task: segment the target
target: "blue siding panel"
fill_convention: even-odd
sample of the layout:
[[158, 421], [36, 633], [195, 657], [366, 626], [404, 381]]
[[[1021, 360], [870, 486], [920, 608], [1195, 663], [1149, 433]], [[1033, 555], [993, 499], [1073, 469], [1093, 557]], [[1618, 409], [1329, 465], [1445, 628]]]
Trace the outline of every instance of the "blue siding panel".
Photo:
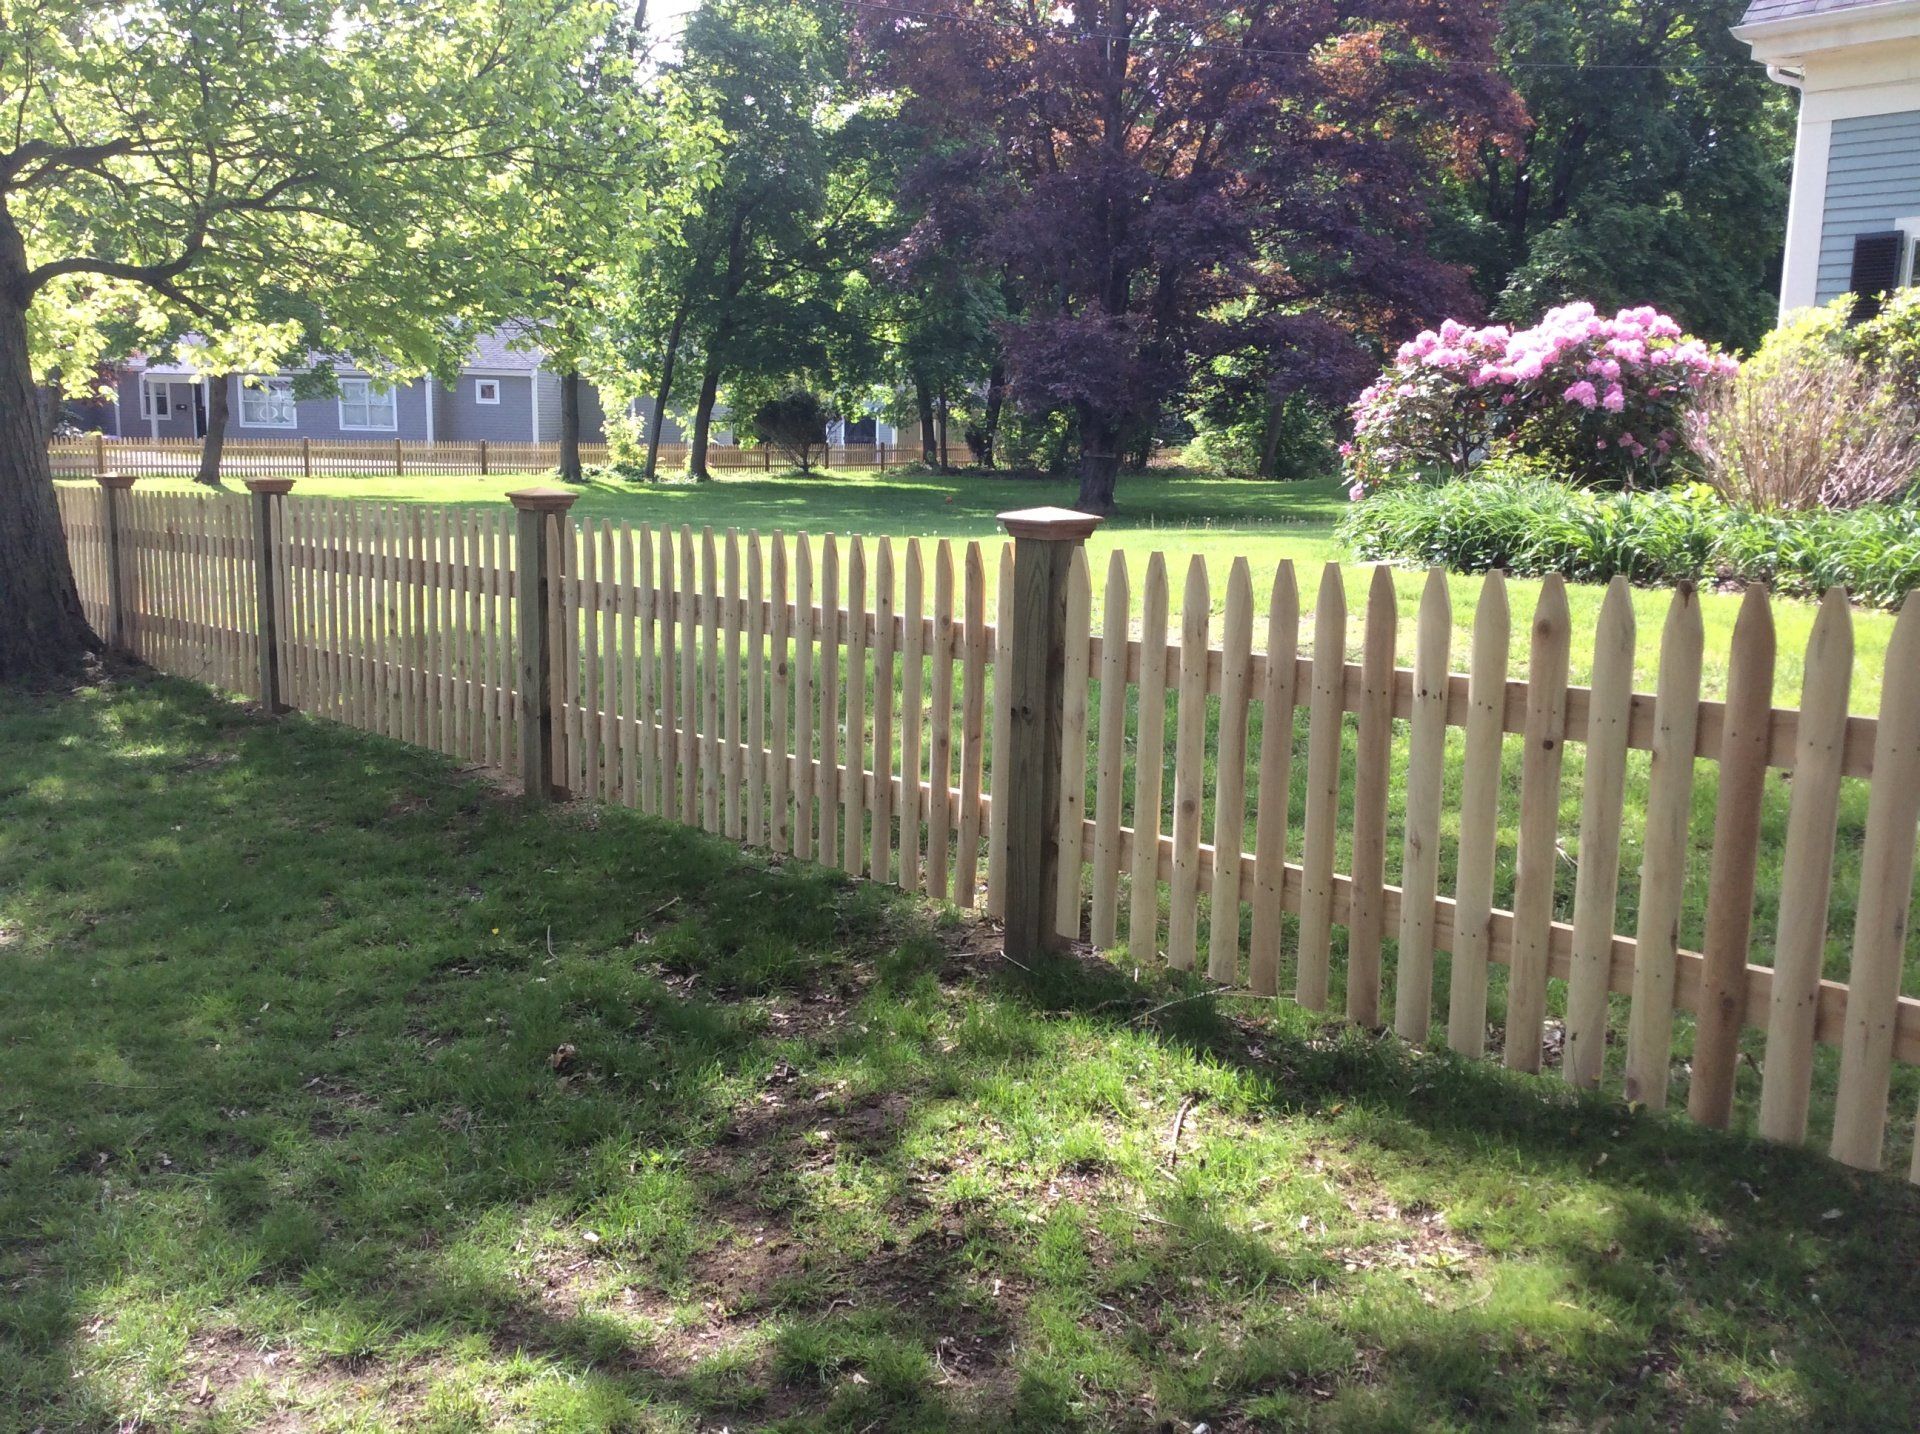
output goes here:
[[1920, 215], [1920, 111], [1837, 120], [1833, 126], [1824, 208], [1824, 219], [1816, 295], [1822, 304], [1848, 291], [1854, 240], [1860, 234], [1887, 231], [1900, 219]]

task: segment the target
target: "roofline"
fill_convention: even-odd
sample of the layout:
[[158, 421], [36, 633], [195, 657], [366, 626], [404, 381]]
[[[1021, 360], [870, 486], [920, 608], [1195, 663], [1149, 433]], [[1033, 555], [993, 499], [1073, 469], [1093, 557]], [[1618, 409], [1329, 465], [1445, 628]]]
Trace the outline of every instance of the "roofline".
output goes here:
[[1757, 62], [1794, 58], [1806, 53], [1905, 38], [1920, 38], [1920, 31], [1901, 31], [1899, 22], [1909, 19], [1920, 20], [1920, 0], [1882, 0], [1878, 3], [1807, 15], [1800, 15], [1734, 26], [1731, 35], [1752, 46]]

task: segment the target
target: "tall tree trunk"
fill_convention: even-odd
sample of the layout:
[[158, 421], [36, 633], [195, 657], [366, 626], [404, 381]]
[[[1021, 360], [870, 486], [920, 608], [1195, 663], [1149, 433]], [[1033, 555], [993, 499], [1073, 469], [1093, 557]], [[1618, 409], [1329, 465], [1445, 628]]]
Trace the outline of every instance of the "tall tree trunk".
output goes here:
[[649, 430], [644, 480], [649, 483], [657, 481], [657, 457], [684, 329], [692, 303], [691, 294], [685, 292], [675, 312], [666, 345], [656, 403]]
[[580, 449], [581, 413], [581, 379], [577, 370], [570, 367], [560, 376], [561, 418], [559, 449], [559, 476], [562, 482], [576, 484], [585, 481]]
[[204, 486], [219, 487], [221, 482], [221, 464], [230, 416], [231, 396], [231, 378], [222, 374], [208, 384], [208, 400], [206, 424], [196, 482]]
[[1278, 479], [1277, 460], [1279, 446], [1283, 432], [1284, 402], [1276, 399], [1270, 399], [1268, 404], [1262, 453], [1258, 468], [1258, 476], [1264, 479]]
[[924, 376], [917, 372], [913, 375], [921, 438], [922, 460], [926, 468], [935, 469], [939, 466], [936, 438], [933, 397], [931, 388]]
[[100, 646], [82, 611], [56, 503], [46, 448], [48, 431], [42, 423], [33, 381], [27, 340], [24, 259], [17, 233], [0, 235], [0, 371], [0, 615], [0, 681], [68, 671]]
[[689, 460], [689, 469], [695, 481], [710, 481], [711, 477], [707, 464], [712, 414], [717, 398], [717, 387], [720, 374], [720, 355], [717, 347], [709, 352], [705, 364], [696, 409]]
[[984, 446], [978, 457], [982, 467], [991, 471], [995, 467], [994, 453], [997, 441], [997, 433], [1005, 397], [1006, 375], [1004, 363], [996, 359], [990, 370], [983, 428]]
[[944, 391], [939, 395], [937, 407], [938, 421], [938, 450], [940, 471], [946, 472], [951, 469], [949, 445], [949, 406], [947, 397]]
[[1076, 506], [1083, 512], [1106, 515], [1115, 511], [1115, 490], [1121, 458], [1119, 436], [1114, 425], [1099, 417], [1086, 405], [1079, 405], [1080, 454], [1078, 463], [1079, 491]]

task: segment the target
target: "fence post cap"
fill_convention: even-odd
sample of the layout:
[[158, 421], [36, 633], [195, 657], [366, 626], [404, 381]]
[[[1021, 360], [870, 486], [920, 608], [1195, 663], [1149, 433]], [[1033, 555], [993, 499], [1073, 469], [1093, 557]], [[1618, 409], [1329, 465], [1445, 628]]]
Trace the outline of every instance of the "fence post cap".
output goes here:
[[545, 513], [565, 513], [573, 504], [579, 495], [566, 489], [550, 486], [537, 486], [508, 492], [506, 496], [516, 510]]
[[108, 472], [95, 475], [95, 480], [100, 487], [123, 491], [131, 489], [137, 480], [137, 474], [118, 472]]
[[244, 485], [249, 492], [257, 494], [282, 495], [289, 493], [293, 489], [296, 480], [289, 477], [263, 477], [244, 479]]
[[997, 518], [1010, 536], [1048, 541], [1080, 541], [1090, 536], [1103, 520], [1100, 516], [1054, 506], [1043, 507], [1000, 513]]

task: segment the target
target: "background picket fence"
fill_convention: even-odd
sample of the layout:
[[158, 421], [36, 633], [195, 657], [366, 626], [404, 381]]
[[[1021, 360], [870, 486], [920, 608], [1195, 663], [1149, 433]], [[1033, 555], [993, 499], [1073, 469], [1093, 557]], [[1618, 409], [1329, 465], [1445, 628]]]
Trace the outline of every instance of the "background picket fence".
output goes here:
[[[476, 476], [548, 473], [558, 469], [560, 444], [463, 441], [265, 439], [229, 436], [222, 449], [222, 474], [234, 479], [268, 476]], [[57, 437], [49, 441], [49, 459], [55, 478], [81, 478], [114, 471], [146, 477], [192, 478], [197, 474], [203, 445], [201, 439], [82, 436]], [[918, 445], [822, 445], [813, 452], [814, 465], [826, 469], [890, 467], [920, 461]], [[707, 464], [715, 471], [785, 471], [793, 465], [789, 455], [769, 447], [710, 445]], [[669, 478], [685, 470], [690, 445], [662, 443], [657, 460], [659, 475]], [[582, 443], [581, 455], [584, 465], [605, 465], [609, 460], [605, 443]], [[975, 461], [965, 444], [950, 444], [948, 457], [957, 466]]]
[[[1257, 602], [1245, 560], [1232, 564], [1216, 623], [1213, 575], [1197, 557], [1186, 568], [1176, 625], [1162, 556], [1137, 575], [1117, 552], [1104, 575], [1098, 631], [1085, 551], [1074, 551], [1067, 598], [1057, 931], [1319, 1010], [1341, 997], [1347, 1018], [1419, 1041], [1537, 1072], [1553, 1054], [1565, 1079], [1659, 1108], [1668, 1100], [1680, 1019], [1691, 1017], [1688, 1114], [1709, 1126], [1749, 1119], [1770, 1139], [1804, 1142], [1817, 1113], [1832, 1155], [1862, 1169], [1883, 1164], [1894, 1065], [1920, 1063], [1920, 1000], [1902, 995], [1920, 805], [1920, 601], [1905, 606], [1888, 647], [1879, 717], [1850, 716], [1851, 611], [1836, 593], [1813, 625], [1802, 710], [1773, 707], [1774, 631], [1766, 595], [1749, 592], [1731, 640], [1725, 699], [1702, 699], [1702, 617], [1693, 593], [1676, 594], [1660, 635], [1657, 692], [1631, 690], [1638, 636], [1624, 583], [1606, 594], [1588, 687], [1570, 684], [1567, 597], [1556, 579], [1516, 631], [1499, 574], [1486, 579], [1468, 651], [1456, 653], [1446, 582], [1429, 580], [1412, 637], [1413, 667], [1396, 666], [1401, 624], [1387, 572], [1375, 570], [1353, 663], [1343, 574], [1327, 566], [1308, 627], [1290, 563]], [[1012, 546], [690, 530], [554, 519], [545, 529], [554, 779], [567, 789], [997, 914], [1005, 909], [1008, 808], [993, 797], [1008, 752], [1010, 643], [1017, 641]], [[290, 706], [505, 769], [518, 745], [514, 513], [314, 499], [118, 494], [129, 646], [161, 670], [244, 691], [256, 686], [250, 502], [268, 502], [278, 659]], [[104, 492], [65, 484], [60, 499], [89, 616], [103, 629], [111, 619]], [[1865, 785], [1852, 924], [1845, 982], [1825, 978], [1839, 814], [1846, 785]], [[1748, 960], [1760, 862], [1785, 866], [1771, 966]], [[1519, 740], [1511, 907], [1494, 906], [1513, 737]], [[1711, 865], [1701, 950], [1681, 947], [1686, 868]], [[1769, 836], [1761, 794], [1769, 770], [1792, 774], [1784, 838]], [[1561, 823], [1567, 745], [1580, 749], [1577, 823]], [[1705, 857], [1688, 833], [1697, 787], [1714, 807]], [[1625, 832], [1625, 794], [1638, 781], [1646, 829]], [[1490, 974], [1505, 968], [1504, 1014], [1490, 1031]], [[1764, 1076], [1741, 1094], [1742, 1045]], [[1623, 836], [1641, 852], [1638, 876], [1622, 871]], [[1443, 846], [1455, 859], [1451, 890], [1440, 889]], [[1004, 608], [988, 621], [988, 569]], [[1563, 859], [1578, 869], [1570, 893], [1558, 889]], [[1525, 643], [1527, 680], [1507, 675]], [[1831, 1113], [1814, 1077], [1824, 1058]]]

